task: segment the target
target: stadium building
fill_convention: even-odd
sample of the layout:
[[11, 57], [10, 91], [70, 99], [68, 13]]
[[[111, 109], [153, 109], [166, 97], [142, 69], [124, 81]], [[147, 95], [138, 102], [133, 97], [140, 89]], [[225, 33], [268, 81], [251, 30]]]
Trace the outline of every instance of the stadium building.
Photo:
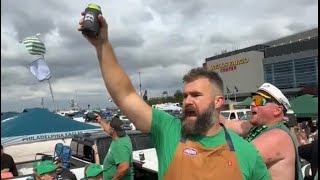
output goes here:
[[317, 28], [302, 32], [264, 43], [241, 49], [206, 58], [203, 66], [211, 70], [218, 72], [224, 81], [224, 90], [226, 98], [234, 101], [241, 101], [247, 97], [265, 82], [268, 82], [280, 88], [285, 95], [289, 98], [308, 93], [309, 94], [318, 94], [318, 28]]

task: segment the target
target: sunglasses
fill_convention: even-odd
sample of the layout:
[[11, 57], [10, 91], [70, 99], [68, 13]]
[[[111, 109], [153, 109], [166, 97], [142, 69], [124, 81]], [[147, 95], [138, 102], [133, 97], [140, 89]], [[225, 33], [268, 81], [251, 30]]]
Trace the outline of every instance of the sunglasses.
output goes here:
[[260, 95], [254, 95], [252, 99], [252, 102], [254, 102], [256, 106], [264, 106], [269, 102], [270, 102], [274, 103], [275, 101], [271, 99], [266, 98]]

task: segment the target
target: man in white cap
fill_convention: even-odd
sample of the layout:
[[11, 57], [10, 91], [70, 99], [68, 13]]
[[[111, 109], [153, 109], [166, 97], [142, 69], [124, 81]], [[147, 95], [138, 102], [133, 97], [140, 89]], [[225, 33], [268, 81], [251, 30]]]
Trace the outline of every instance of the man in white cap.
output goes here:
[[287, 180], [302, 179], [300, 160], [297, 149], [297, 143], [295, 138], [285, 124], [283, 120], [287, 111], [289, 110], [290, 104], [288, 100], [278, 88], [269, 83], [265, 83], [253, 94], [251, 106], [252, 116], [250, 122], [253, 126], [249, 131], [245, 137], [246, 140], [254, 144], [262, 156], [267, 166], [273, 180], [281, 180], [285, 179]]

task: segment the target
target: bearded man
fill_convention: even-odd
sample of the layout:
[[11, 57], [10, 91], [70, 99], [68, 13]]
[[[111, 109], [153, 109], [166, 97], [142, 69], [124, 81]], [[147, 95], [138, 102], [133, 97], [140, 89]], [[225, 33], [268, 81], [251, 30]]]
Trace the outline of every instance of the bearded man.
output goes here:
[[[108, 26], [104, 17], [99, 14], [98, 19], [100, 23], [100, 34], [96, 37], [91, 37], [85, 36], [90, 43], [95, 47], [102, 75], [107, 89], [115, 103], [119, 108], [134, 124], [138, 130], [150, 133], [157, 152], [158, 160], [158, 175], [159, 179], [171, 180], [190, 179], [195, 180], [199, 179], [204, 180], [220, 179], [231, 180], [245, 179], [246, 180], [252, 180], [271, 179], [263, 160], [254, 146], [244, 140], [233, 132], [228, 130], [218, 122], [219, 110], [224, 103], [223, 90], [223, 84], [222, 80], [217, 73], [200, 68], [193, 69], [183, 77], [184, 87], [183, 110], [184, 116], [181, 120], [165, 112], [150, 107], [137, 93], [125, 71], [118, 62], [108, 37]], [[78, 24], [80, 24], [79, 31], [83, 31], [83, 16]]]

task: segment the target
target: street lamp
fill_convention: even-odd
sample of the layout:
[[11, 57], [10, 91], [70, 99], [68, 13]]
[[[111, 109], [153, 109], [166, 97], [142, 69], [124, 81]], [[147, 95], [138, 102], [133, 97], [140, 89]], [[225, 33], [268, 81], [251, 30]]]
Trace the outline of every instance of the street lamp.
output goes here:
[[226, 87], [227, 91], [227, 101], [229, 98], [229, 93], [231, 93], [231, 92], [228, 87]]
[[141, 72], [138, 72], [139, 76], [139, 95], [142, 96], [141, 83], [141, 77], [140, 76]]
[[234, 94], [235, 98], [235, 102], [237, 102], [236, 97], [237, 92], [238, 94], [238, 89], [235, 85], [234, 87], [235, 91]]

